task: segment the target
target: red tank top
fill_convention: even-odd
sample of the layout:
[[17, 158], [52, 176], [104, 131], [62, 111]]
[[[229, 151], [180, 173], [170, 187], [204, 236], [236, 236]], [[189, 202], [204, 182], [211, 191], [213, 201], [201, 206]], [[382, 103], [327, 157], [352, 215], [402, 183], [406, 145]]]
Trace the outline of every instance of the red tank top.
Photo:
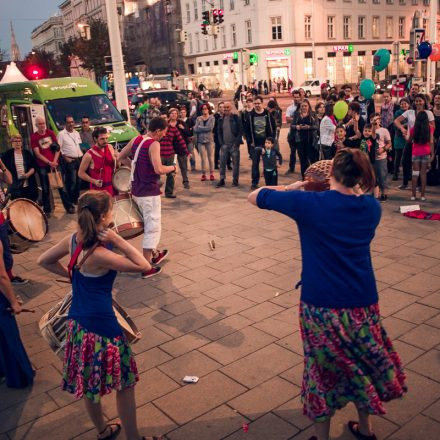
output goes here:
[[90, 154], [93, 164], [93, 168], [89, 167], [88, 173], [91, 178], [103, 181], [102, 187], [98, 187], [91, 183], [90, 184], [90, 189], [107, 191], [112, 197], [114, 194], [114, 190], [112, 184], [112, 179], [114, 171], [114, 161], [110, 150], [107, 144], [103, 149], [99, 149], [96, 145], [89, 149], [86, 154]]

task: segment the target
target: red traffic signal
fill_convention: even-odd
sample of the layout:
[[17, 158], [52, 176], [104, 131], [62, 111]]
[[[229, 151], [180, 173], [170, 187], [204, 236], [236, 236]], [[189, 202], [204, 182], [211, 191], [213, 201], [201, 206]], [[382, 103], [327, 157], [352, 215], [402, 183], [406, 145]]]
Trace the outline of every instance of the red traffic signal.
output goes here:
[[218, 23], [220, 24], [224, 22], [224, 10], [222, 9], [218, 9], [217, 11], [218, 19]]
[[42, 68], [37, 65], [30, 65], [28, 69], [28, 76], [31, 80], [35, 80], [42, 79], [43, 75], [43, 71]]

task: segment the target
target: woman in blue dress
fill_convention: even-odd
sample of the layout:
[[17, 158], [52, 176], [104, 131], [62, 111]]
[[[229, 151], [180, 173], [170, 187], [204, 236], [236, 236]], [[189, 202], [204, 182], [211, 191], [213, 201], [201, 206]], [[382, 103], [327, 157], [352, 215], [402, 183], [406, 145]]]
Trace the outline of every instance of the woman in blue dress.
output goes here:
[[[41, 256], [38, 261], [46, 269], [58, 275], [68, 276], [69, 270], [60, 260], [67, 255], [71, 255], [72, 303], [68, 317], [68, 329], [65, 348], [62, 388], [77, 398], [84, 398], [85, 407], [98, 433], [98, 439], [115, 439], [122, 429], [119, 423], [106, 424], [101, 407], [101, 397], [115, 389], [118, 412], [127, 440], [139, 440], [147, 438], [139, 436], [137, 425], [134, 386], [139, 379], [134, 356], [112, 309], [112, 287], [118, 271], [140, 273], [148, 271], [152, 268], [146, 259], [128, 242], [108, 228], [112, 220], [112, 206], [113, 200], [107, 192], [91, 190], [83, 194], [78, 201], [78, 228], [75, 234], [68, 236]], [[78, 269], [73, 263], [84, 261]], [[113, 247], [118, 253], [113, 252]]]
[[263, 187], [249, 195], [248, 201], [262, 209], [273, 210], [284, 214], [296, 221], [300, 237], [302, 253], [301, 297], [300, 306], [300, 327], [304, 350], [304, 371], [301, 396], [304, 407], [303, 411], [315, 424], [316, 435], [309, 440], [329, 440], [330, 421], [336, 410], [343, 408], [349, 402], [353, 402], [358, 410], [359, 421], [350, 421], [348, 427], [358, 440], [376, 440], [369, 416], [385, 414], [383, 403], [402, 396], [406, 390], [405, 379], [400, 359], [381, 323], [376, 284], [370, 254], [370, 245], [381, 217], [381, 205], [370, 195], [364, 195], [362, 190], [369, 191], [374, 187], [375, 177], [368, 157], [361, 150], [348, 148], [338, 151], [334, 159], [329, 191], [319, 192], [298, 191], [304, 186], [304, 182], [297, 182], [287, 186]]

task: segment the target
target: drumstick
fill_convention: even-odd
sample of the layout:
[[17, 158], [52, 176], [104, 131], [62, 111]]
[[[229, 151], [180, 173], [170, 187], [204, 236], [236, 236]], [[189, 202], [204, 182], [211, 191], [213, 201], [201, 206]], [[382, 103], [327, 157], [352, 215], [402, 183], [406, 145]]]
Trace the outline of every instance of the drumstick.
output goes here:
[[[35, 313], [35, 310], [34, 309], [30, 309], [22, 308], [21, 312]], [[7, 308], [7, 312], [8, 311], [12, 312], [12, 309], [11, 308]]]
[[64, 283], [71, 284], [69, 280], [65, 279], [67, 280], [63, 279], [55, 279], [55, 281]]

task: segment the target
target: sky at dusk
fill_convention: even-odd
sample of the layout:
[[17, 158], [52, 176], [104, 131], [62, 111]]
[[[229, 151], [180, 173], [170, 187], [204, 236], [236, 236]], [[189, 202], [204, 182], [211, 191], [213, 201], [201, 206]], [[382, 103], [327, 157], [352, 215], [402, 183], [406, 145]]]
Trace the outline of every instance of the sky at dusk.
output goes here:
[[0, 0], [0, 48], [6, 50], [10, 55], [10, 21], [12, 21], [17, 41], [20, 51], [22, 57], [30, 51], [31, 47], [31, 34], [32, 30], [58, 11], [58, 6], [64, 0]]

